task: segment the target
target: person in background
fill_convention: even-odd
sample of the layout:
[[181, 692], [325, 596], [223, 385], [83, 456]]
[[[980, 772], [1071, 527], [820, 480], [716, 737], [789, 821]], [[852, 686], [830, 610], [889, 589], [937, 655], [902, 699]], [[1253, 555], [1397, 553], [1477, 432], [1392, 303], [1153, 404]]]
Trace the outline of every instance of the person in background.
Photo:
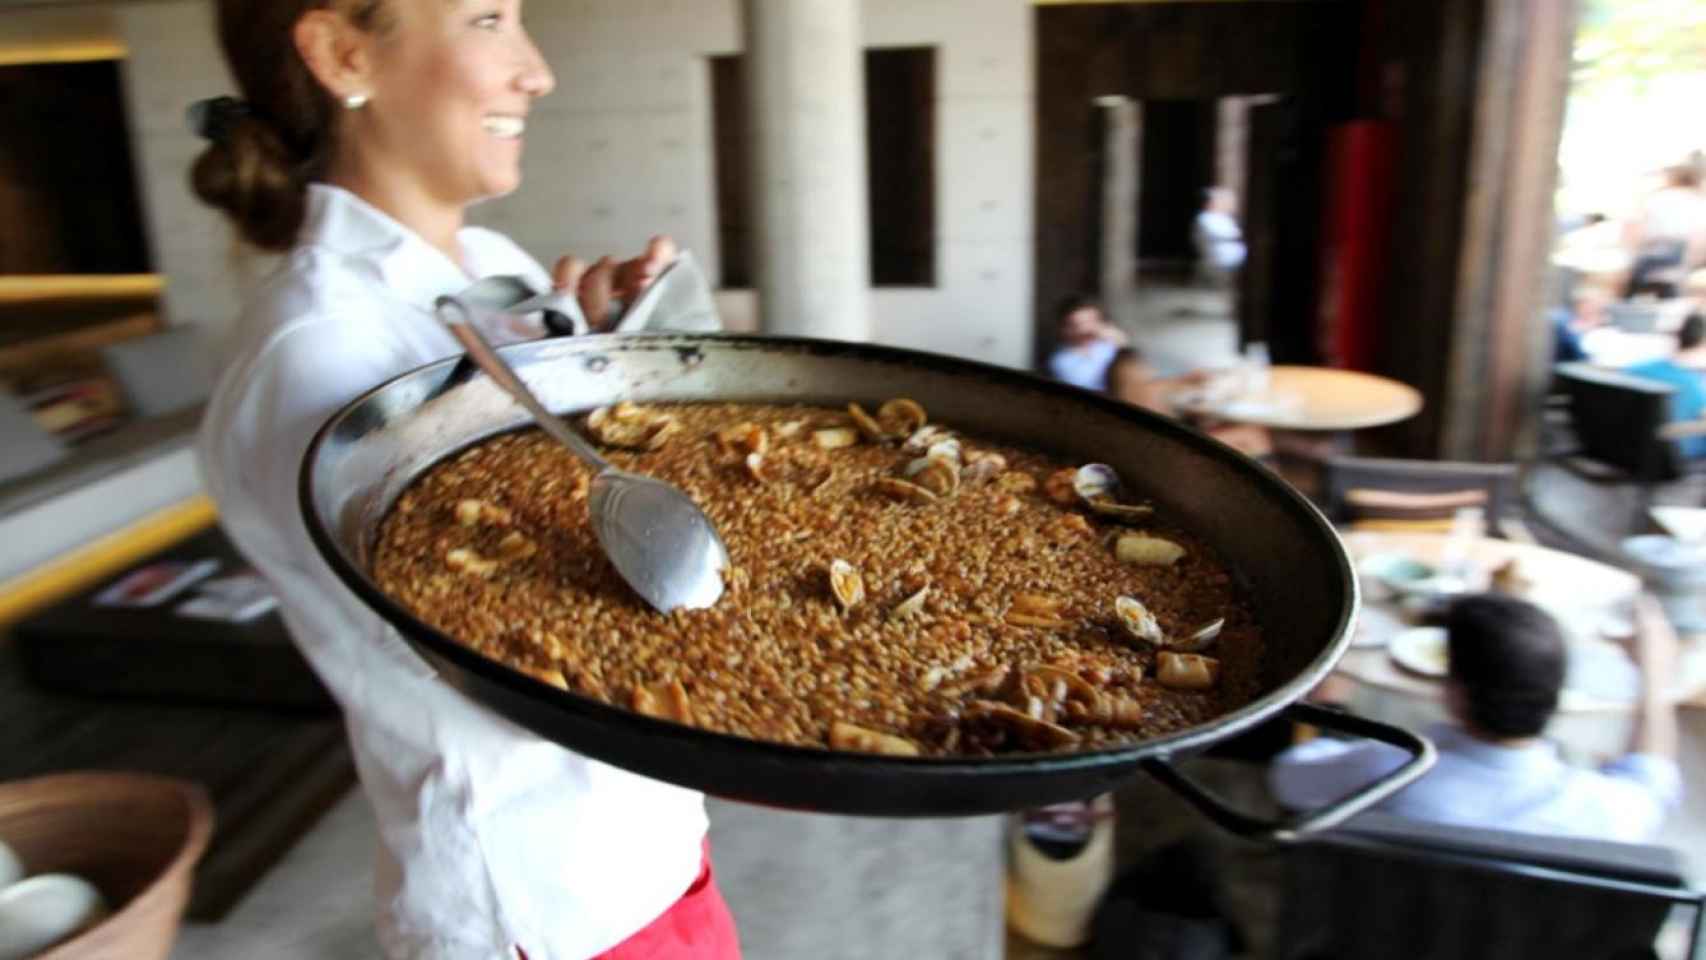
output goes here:
[[[1176, 390], [1202, 387], [1210, 376], [1206, 371], [1192, 371], [1177, 377], [1161, 378], [1137, 348], [1125, 347], [1116, 353], [1108, 368], [1105, 389], [1110, 396], [1170, 417], [1176, 415], [1168, 396]], [[1252, 457], [1265, 457], [1273, 452], [1272, 436], [1265, 427], [1193, 418], [1187, 421], [1210, 436]]]
[[[1515, 597], [1494, 593], [1463, 596], [1447, 612], [1449, 671], [1447, 707], [1454, 720], [1428, 730], [1440, 752], [1436, 767], [1377, 807], [1386, 812], [1415, 819], [1477, 827], [1586, 837], [1626, 842], [1650, 842], [1681, 797], [1677, 719], [1663, 692], [1674, 667], [1678, 640], [1656, 599], [1644, 593], [1636, 598], [1634, 652], [1643, 685], [1627, 753], [1596, 770], [1571, 767], [1542, 735], [1557, 706], [1565, 678], [1566, 654], [1560, 626], [1540, 608]], [[1407, 756], [1386, 744], [1318, 738], [1293, 747], [1277, 757], [1269, 773], [1270, 789], [1281, 805], [1296, 809], [1319, 807], [1397, 769]]]
[[1205, 190], [1204, 204], [1193, 224], [1193, 241], [1199, 255], [1199, 264], [1210, 278], [1223, 281], [1239, 269], [1246, 259], [1246, 247], [1236, 215], [1237, 204], [1235, 195], [1231, 189], [1224, 187], [1215, 187]]
[[1626, 298], [1650, 292], [1664, 297], [1675, 295], [1676, 282], [1666, 276], [1671, 270], [1684, 272], [1706, 260], [1706, 194], [1702, 194], [1700, 174], [1693, 163], [1681, 163], [1664, 170], [1662, 186], [1645, 197], [1636, 213], [1625, 225], [1624, 243], [1634, 259], [1625, 291]]
[[1589, 331], [1607, 323], [1607, 308], [1612, 296], [1600, 288], [1584, 287], [1575, 291], [1571, 299], [1571, 307], [1554, 307], [1548, 310], [1548, 318], [1552, 325], [1554, 341], [1554, 362], [1574, 362], [1589, 359], [1582, 343], [1582, 335]]
[[1056, 337], [1058, 345], [1048, 362], [1049, 373], [1057, 379], [1084, 389], [1101, 391], [1106, 380], [1108, 367], [1117, 351], [1128, 344], [1126, 333], [1107, 320], [1099, 302], [1086, 295], [1075, 295], [1064, 300], [1056, 311]]
[[[1706, 316], [1694, 312], [1686, 318], [1677, 333], [1677, 350], [1671, 357], [1648, 361], [1625, 368], [1626, 373], [1646, 379], [1662, 382], [1675, 388], [1671, 396], [1671, 422], [1706, 421]], [[1685, 458], [1706, 457], [1706, 435], [1678, 439], [1679, 449]]]
[[[435, 301], [491, 274], [520, 274], [537, 289], [575, 290], [586, 316], [598, 322], [613, 298], [632, 298], [673, 257], [672, 244], [657, 237], [643, 258], [586, 265], [563, 257], [554, 277], [505, 236], [466, 224], [469, 205], [517, 190], [530, 109], [555, 81], [522, 23], [519, 0], [218, 0], [217, 25], [223, 52], [243, 97], [202, 101], [191, 115], [209, 144], [191, 172], [196, 194], [227, 215], [249, 246], [283, 255], [275, 271], [249, 295], [241, 321], [242, 342], [209, 401], [199, 440], [203, 475], [229, 536], [277, 592], [288, 631], [342, 706], [359, 776], [378, 823], [376, 900], [380, 948], [392, 960], [581, 960], [586, 957], [736, 959], [739, 940], [710, 870], [702, 795], [605, 765], [538, 738], [460, 695], [334, 575], [311, 544], [297, 500], [296, 476], [311, 436], [333, 413], [365, 390], [406, 371], [462, 352], [434, 313]], [[492, 321], [488, 336], [507, 341], [541, 334], [537, 318]]]

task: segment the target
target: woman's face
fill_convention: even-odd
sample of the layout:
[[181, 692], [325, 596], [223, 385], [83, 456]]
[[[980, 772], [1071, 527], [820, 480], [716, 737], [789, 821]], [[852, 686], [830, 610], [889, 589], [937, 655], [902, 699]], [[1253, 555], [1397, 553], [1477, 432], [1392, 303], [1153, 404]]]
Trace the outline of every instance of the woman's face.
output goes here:
[[410, 178], [409, 188], [429, 200], [460, 207], [479, 200], [508, 194], [520, 185], [523, 136], [532, 101], [553, 89], [554, 77], [521, 23], [521, 0], [389, 0], [394, 22], [372, 43], [371, 101], [351, 126], [353, 137], [365, 138], [378, 156], [374, 176]]

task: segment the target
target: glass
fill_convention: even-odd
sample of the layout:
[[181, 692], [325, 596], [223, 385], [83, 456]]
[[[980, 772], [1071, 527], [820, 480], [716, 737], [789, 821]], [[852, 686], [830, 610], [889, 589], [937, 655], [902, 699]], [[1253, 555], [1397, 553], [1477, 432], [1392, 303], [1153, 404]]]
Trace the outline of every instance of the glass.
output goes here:
[[1268, 347], [1265, 342], [1251, 342], [1245, 345], [1243, 353], [1243, 393], [1249, 397], [1263, 397], [1269, 392], [1270, 382], [1269, 372], [1270, 360]]

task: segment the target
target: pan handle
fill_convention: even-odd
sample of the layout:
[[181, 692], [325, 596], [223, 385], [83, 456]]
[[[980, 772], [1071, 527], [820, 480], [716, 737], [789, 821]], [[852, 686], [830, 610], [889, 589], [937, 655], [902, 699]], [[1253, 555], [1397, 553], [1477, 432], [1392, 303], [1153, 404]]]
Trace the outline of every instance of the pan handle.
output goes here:
[[1215, 823], [1233, 833], [1249, 839], [1288, 842], [1308, 833], [1336, 826], [1410, 784], [1433, 766], [1437, 758], [1435, 746], [1426, 738], [1398, 727], [1306, 703], [1293, 703], [1282, 715], [1297, 721], [1390, 744], [1406, 751], [1411, 758], [1396, 770], [1323, 807], [1272, 820], [1251, 816], [1233, 809], [1180, 772], [1165, 758], [1147, 758], [1141, 763], [1146, 772], [1169, 787]]

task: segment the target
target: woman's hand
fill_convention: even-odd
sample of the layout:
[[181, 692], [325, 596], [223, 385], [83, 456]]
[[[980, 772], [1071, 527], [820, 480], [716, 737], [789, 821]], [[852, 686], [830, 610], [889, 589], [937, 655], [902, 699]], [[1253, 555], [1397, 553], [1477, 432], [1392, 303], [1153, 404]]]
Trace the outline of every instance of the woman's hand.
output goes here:
[[619, 262], [606, 255], [589, 266], [577, 258], [565, 255], [556, 262], [553, 271], [553, 288], [559, 291], [574, 291], [590, 327], [597, 332], [611, 326], [611, 307], [618, 301], [625, 305], [633, 302], [677, 256], [678, 248], [672, 239], [666, 236], [652, 237], [642, 256]]

